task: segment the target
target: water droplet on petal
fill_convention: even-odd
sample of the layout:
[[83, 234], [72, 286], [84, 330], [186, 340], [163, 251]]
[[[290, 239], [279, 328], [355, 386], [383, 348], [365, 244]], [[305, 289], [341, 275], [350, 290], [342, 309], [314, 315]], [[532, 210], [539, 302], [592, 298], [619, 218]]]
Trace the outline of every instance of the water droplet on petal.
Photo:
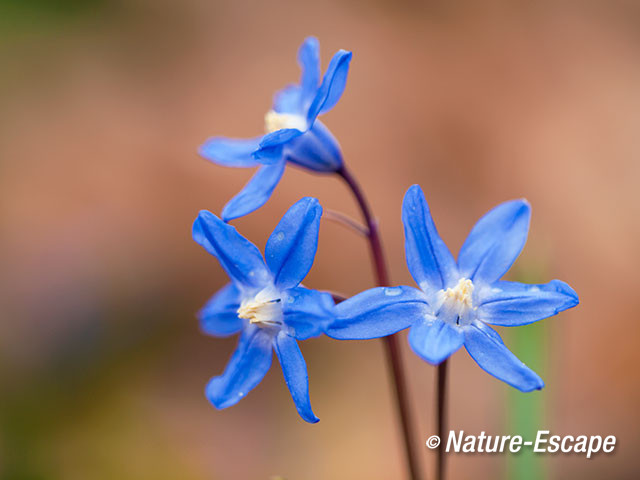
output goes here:
[[403, 290], [399, 287], [386, 287], [384, 290], [384, 294], [388, 296], [397, 296], [401, 294]]

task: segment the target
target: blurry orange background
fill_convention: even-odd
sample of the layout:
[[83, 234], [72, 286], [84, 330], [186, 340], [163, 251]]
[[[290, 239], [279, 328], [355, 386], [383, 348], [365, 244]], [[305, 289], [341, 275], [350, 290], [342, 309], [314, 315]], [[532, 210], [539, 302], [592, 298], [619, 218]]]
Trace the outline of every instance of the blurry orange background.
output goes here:
[[[639, 294], [640, 186], [640, 4], [631, 1], [549, 2], [342, 1], [70, 0], [1, 0], [0, 5], [0, 207], [2, 227], [0, 238], [0, 479], [265, 479], [277, 474], [289, 479], [402, 479], [403, 455], [381, 343], [313, 339], [301, 345], [309, 368], [312, 403], [321, 423], [308, 426], [297, 416], [277, 363], [257, 389], [231, 410], [216, 411], [202, 394], [208, 378], [222, 371], [236, 340], [207, 338], [199, 332], [195, 312], [227, 279], [217, 263], [190, 239], [191, 224], [200, 208], [218, 212], [249, 178], [250, 170], [217, 167], [196, 156], [197, 147], [210, 135], [245, 137], [260, 135], [273, 92], [298, 78], [295, 51], [307, 34], [320, 38], [324, 68], [339, 47], [355, 52], [345, 95], [324, 121], [340, 141], [345, 159], [367, 192], [380, 223], [394, 284], [413, 284], [405, 265], [399, 207], [406, 188], [417, 182], [423, 187], [442, 237], [456, 252], [476, 219], [499, 202], [524, 196], [534, 205], [529, 241], [514, 270], [535, 273], [535, 281], [566, 280], [580, 294], [581, 306], [543, 322], [540, 363], [528, 362], [547, 382], [537, 396], [544, 409], [539, 427], [557, 434], [617, 435], [616, 453], [588, 459], [576, 454], [539, 456], [548, 478], [637, 478], [640, 473]], [[486, 374], [462, 351], [452, 357], [450, 427], [472, 433], [515, 434], [507, 420], [509, 387]], [[284, 211], [301, 196], [317, 196], [325, 207], [357, 215], [356, 206], [339, 180], [289, 168], [268, 205], [235, 223], [241, 233], [261, 247]], [[305, 285], [353, 294], [373, 285], [364, 240], [328, 221], [322, 227], [318, 257]], [[434, 368], [419, 360], [402, 340], [421, 446], [433, 430]], [[449, 478], [502, 478], [508, 476], [505, 455], [449, 455]], [[423, 447], [421, 461], [429, 473], [435, 454]]]

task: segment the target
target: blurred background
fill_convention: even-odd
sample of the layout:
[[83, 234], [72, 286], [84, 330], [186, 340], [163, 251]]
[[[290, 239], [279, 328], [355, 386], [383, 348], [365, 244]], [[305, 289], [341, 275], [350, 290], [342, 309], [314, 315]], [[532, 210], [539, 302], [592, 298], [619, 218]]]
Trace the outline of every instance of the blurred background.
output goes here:
[[[400, 207], [405, 188], [417, 182], [424, 188], [442, 236], [455, 252], [478, 217], [499, 202], [524, 196], [534, 205], [530, 237], [509, 278], [537, 282], [563, 278], [580, 293], [580, 307], [529, 327], [500, 331], [509, 347], [547, 381], [544, 391], [523, 395], [481, 371], [463, 350], [451, 361], [450, 427], [472, 433], [533, 435], [540, 428], [562, 435], [617, 435], [616, 453], [587, 459], [580, 455], [449, 455], [449, 478], [637, 478], [640, 474], [640, 391], [639, 252], [640, 3], [632, 1], [340, 1], [0, 0], [0, 262], [0, 479], [266, 479], [278, 474], [288, 479], [403, 479], [403, 456], [381, 341], [340, 342], [318, 337], [301, 345], [309, 368], [312, 403], [321, 423], [311, 426], [298, 418], [278, 367], [272, 369], [260, 386], [234, 408], [217, 412], [202, 395], [207, 379], [223, 370], [236, 340], [204, 337], [193, 314], [227, 280], [217, 262], [191, 240], [191, 224], [200, 208], [218, 212], [249, 178], [251, 171], [217, 167], [196, 156], [197, 147], [210, 135], [245, 137], [260, 135], [273, 92], [299, 77], [295, 54], [305, 35], [316, 35], [321, 41], [323, 69], [339, 47], [354, 51], [346, 93], [336, 108], [322, 119], [340, 140], [346, 160], [364, 187], [379, 218], [395, 284], [413, 284], [404, 263]], [[268, 205], [235, 223], [242, 234], [261, 246], [287, 207], [304, 195], [318, 196], [325, 207], [358, 215], [346, 189], [338, 180], [289, 168]], [[323, 222], [318, 258], [305, 284], [352, 294], [373, 285], [364, 241], [339, 225]], [[434, 369], [414, 356], [402, 340], [421, 446], [434, 431]], [[423, 447], [423, 469], [430, 474], [435, 454]]]

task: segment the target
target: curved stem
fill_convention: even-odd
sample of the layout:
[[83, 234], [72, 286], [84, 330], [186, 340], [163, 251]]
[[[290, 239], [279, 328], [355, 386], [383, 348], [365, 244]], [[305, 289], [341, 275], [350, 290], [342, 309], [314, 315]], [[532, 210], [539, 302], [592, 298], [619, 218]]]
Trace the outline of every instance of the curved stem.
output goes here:
[[436, 471], [436, 480], [443, 480], [445, 477], [445, 460], [444, 455], [445, 451], [444, 444], [446, 436], [445, 431], [447, 427], [446, 423], [447, 410], [446, 412], [447, 398], [447, 374], [448, 358], [438, 365], [437, 370], [437, 434], [441, 441], [437, 454]]
[[[407, 463], [411, 480], [421, 480], [420, 471], [418, 467], [417, 457], [412, 447], [412, 424], [406, 382], [398, 342], [397, 335], [390, 335], [382, 339], [385, 345], [387, 360], [391, 370], [395, 388], [396, 404], [401, 422]], [[336, 173], [345, 181], [357, 202], [368, 230], [368, 240], [378, 286], [389, 286], [389, 281], [387, 268], [378, 228], [377, 222], [373, 217], [363, 192], [353, 176], [343, 165]]]
[[377, 221], [373, 217], [370, 209], [363, 192], [353, 176], [344, 165], [336, 173], [345, 181], [353, 194], [357, 202], [368, 230], [368, 238], [378, 286], [388, 286], [389, 284], [387, 269], [378, 229]]
[[369, 234], [369, 229], [350, 217], [340, 212], [334, 210], [328, 209], [324, 209], [322, 218], [327, 220], [332, 221], [345, 227], [350, 229], [356, 233], [362, 236], [367, 237]]

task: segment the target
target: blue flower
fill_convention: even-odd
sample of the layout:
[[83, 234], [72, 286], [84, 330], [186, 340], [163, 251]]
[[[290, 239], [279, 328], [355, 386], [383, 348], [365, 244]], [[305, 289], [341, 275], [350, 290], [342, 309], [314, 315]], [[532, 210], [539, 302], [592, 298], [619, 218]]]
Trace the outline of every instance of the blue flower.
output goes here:
[[302, 73], [299, 85], [290, 85], [276, 93], [272, 109], [265, 116], [265, 135], [249, 139], [211, 138], [201, 146], [199, 152], [205, 158], [223, 166], [236, 167], [259, 167], [255, 175], [237, 195], [227, 203], [222, 212], [222, 218], [227, 221], [249, 214], [266, 203], [282, 175], [287, 161], [316, 172], [334, 172], [342, 166], [342, 155], [338, 143], [329, 130], [316, 117], [332, 109], [341, 97], [345, 87], [352, 53], [341, 49], [333, 57], [320, 84], [320, 70], [319, 47], [317, 39], [310, 37], [304, 41], [298, 52], [298, 60]]
[[199, 313], [202, 328], [205, 333], [215, 336], [226, 336], [240, 332], [239, 343], [223, 374], [211, 379], [206, 389], [206, 395], [216, 408], [222, 409], [234, 405], [260, 382], [270, 367], [274, 349], [281, 364], [285, 380], [300, 416], [308, 422], [314, 423], [318, 421], [310, 406], [307, 368], [297, 342], [321, 334], [334, 316], [334, 303], [331, 295], [298, 286], [311, 268], [316, 253], [320, 220], [323, 210], [315, 198], [304, 198], [292, 206], [283, 217], [267, 241], [264, 260], [257, 247], [239, 234], [234, 227], [224, 222], [208, 211], [201, 211], [193, 225], [193, 239], [218, 260], [232, 281], [211, 298]]
[[490, 211], [477, 222], [462, 247], [456, 261], [438, 234], [420, 186], [414, 185], [405, 194], [402, 213], [405, 233], [405, 251], [408, 268], [420, 289], [405, 286], [370, 289], [336, 305], [336, 322], [327, 329], [328, 336], [340, 339], [365, 339], [387, 336], [410, 326], [408, 338], [413, 351], [430, 364], [439, 364], [464, 345], [471, 356], [486, 372], [522, 391], [541, 389], [544, 381], [506, 348], [498, 333], [487, 325], [510, 326], [525, 325], [549, 317], [578, 304], [578, 296], [570, 286], [558, 279], [538, 286], [500, 280], [516, 259], [526, 242], [530, 219], [530, 205], [523, 199], [503, 203]]

